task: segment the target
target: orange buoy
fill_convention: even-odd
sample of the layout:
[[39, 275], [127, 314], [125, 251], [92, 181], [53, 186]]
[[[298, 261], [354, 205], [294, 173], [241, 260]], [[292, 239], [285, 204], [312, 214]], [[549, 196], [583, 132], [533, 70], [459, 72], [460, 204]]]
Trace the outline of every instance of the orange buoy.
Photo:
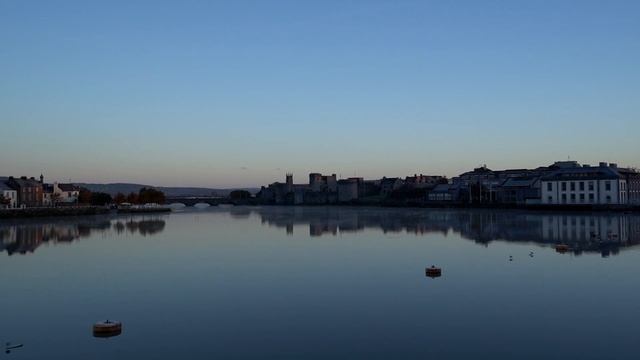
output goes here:
[[108, 337], [117, 336], [121, 334], [122, 330], [122, 326], [121, 322], [107, 320], [105, 321], [98, 322], [93, 325], [93, 333], [94, 337]]
[[565, 244], [559, 244], [555, 246], [555, 248], [556, 252], [560, 253], [564, 253], [568, 251], [569, 250], [569, 246]]
[[441, 268], [438, 268], [432, 265], [431, 267], [425, 269], [425, 272], [426, 276], [431, 277], [431, 278], [440, 277], [442, 274]]

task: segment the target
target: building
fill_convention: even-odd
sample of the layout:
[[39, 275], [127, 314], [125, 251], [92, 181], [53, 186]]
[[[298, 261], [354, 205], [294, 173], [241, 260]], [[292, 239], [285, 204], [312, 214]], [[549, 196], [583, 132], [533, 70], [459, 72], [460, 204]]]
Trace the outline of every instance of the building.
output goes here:
[[448, 202], [457, 201], [459, 196], [459, 186], [455, 184], [437, 184], [427, 195], [428, 201], [437, 202]]
[[347, 179], [338, 180], [337, 184], [338, 202], [349, 202], [358, 199], [359, 195], [359, 185], [363, 182], [363, 178], [351, 178]]
[[8, 178], [0, 178], [0, 193], [7, 203], [8, 204], [0, 204], [0, 208], [8, 208], [10, 209], [18, 207], [18, 194], [16, 190], [11, 187], [7, 184]]
[[384, 196], [388, 196], [390, 194], [395, 190], [399, 189], [400, 188], [404, 185], [404, 181], [402, 179], [398, 178], [386, 178], [386, 177], [381, 180], [380, 185], [380, 194]]
[[536, 176], [532, 176], [530, 177], [515, 177], [506, 179], [497, 189], [497, 200], [499, 203], [517, 205], [535, 204], [540, 203], [541, 194], [540, 183], [540, 177]]
[[602, 162], [597, 167], [586, 165], [581, 167], [561, 168], [554, 171], [541, 179], [541, 204], [556, 205], [579, 205], [628, 204], [627, 178], [619, 173], [616, 163], [609, 164]]
[[329, 192], [337, 192], [337, 181], [336, 174], [332, 174], [331, 176], [326, 176], [319, 173], [310, 173], [309, 176], [309, 186], [311, 191], [316, 192], [328, 191]]
[[446, 177], [442, 176], [431, 176], [420, 174], [421, 175], [414, 174], [414, 176], [406, 177], [404, 181], [405, 186], [412, 189], [429, 188], [433, 188], [439, 184], [447, 183]]
[[286, 204], [290, 205], [305, 204], [326, 204], [338, 202], [337, 193], [338, 188], [336, 175], [326, 176], [316, 173], [309, 174], [309, 184], [293, 184], [293, 174], [287, 173], [285, 183], [276, 182], [271, 184], [266, 187], [262, 187], [257, 196], [263, 203], [270, 204]]
[[56, 202], [68, 204], [77, 203], [78, 201], [80, 189], [76, 186], [72, 184], [60, 184], [56, 182], [53, 185], [53, 196], [56, 200]]
[[52, 206], [56, 204], [54, 204], [53, 185], [49, 184], [43, 184], [43, 205], [46, 206]]
[[625, 177], [627, 184], [627, 189], [628, 205], [640, 205], [640, 174], [637, 170], [628, 168], [619, 168], [618, 171], [621, 175]]
[[9, 177], [7, 184], [9, 187], [17, 191], [18, 207], [39, 207], [43, 206], [43, 196], [42, 183], [33, 177], [29, 178], [24, 176], [19, 178]]

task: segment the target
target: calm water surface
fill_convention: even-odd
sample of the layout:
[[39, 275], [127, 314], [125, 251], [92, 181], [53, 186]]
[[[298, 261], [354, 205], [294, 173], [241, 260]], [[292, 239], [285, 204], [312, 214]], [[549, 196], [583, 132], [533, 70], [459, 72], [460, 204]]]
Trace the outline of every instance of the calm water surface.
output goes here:
[[[471, 359], [640, 359], [639, 337], [640, 333], [640, 216], [625, 214], [562, 214], [492, 211], [310, 207], [238, 207], [180, 211], [160, 216], [116, 216], [0, 222], [0, 342], [23, 343], [24, 347], [0, 356], [9, 359], [265, 359], [333, 359]], [[104, 340], [92, 337], [91, 324], [104, 318], [123, 321], [123, 334]], [[434, 264], [443, 268], [442, 278], [425, 278], [425, 267]], [[554, 245], [563, 243], [572, 248], [566, 253], [557, 253]]]

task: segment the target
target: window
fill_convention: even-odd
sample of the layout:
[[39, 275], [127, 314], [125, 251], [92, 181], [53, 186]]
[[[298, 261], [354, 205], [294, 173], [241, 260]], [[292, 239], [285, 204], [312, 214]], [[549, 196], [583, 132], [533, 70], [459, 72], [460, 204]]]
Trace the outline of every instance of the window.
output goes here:
[[553, 201], [553, 200], [552, 196], [549, 196], [548, 199], [548, 203], [552, 203]]
[[579, 184], [579, 187], [580, 191], [584, 191], [585, 189], [585, 184], [582, 180]]
[[611, 191], [611, 182], [609, 181], [605, 181], [605, 190], [607, 191]]
[[547, 184], [547, 191], [552, 191], [552, 184], [553, 183], [549, 182]]
[[593, 191], [594, 189], [594, 183], [593, 181], [589, 181], [588, 185], [589, 191]]
[[562, 202], [565, 203], [567, 202], [567, 198], [566, 194], [562, 194]]
[[611, 196], [609, 195], [607, 195], [606, 199], [607, 203], [611, 203]]
[[585, 198], [585, 194], [581, 193], [579, 196], [580, 198], [580, 202], [583, 203], [584, 203]]
[[571, 196], [571, 202], [574, 203], [575, 203], [576, 197], [576, 195], [572, 193]]
[[595, 198], [593, 193], [590, 193], [589, 195], [589, 199], [592, 203], [594, 201], [594, 197]]
[[570, 185], [571, 191], [575, 191], [576, 189], [575, 182], [571, 182]]
[[562, 191], [566, 191], [567, 189], [566, 182], [562, 182]]

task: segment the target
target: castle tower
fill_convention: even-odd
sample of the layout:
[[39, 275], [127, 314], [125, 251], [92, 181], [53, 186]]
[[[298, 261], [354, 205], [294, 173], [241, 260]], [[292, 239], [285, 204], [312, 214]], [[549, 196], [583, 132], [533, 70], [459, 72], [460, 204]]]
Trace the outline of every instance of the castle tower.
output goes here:
[[287, 191], [289, 191], [289, 192], [293, 190], [293, 174], [291, 173], [286, 173], [286, 181]]
[[40, 183], [43, 184], [44, 184], [44, 177], [42, 173], [41, 172], [40, 179]]

